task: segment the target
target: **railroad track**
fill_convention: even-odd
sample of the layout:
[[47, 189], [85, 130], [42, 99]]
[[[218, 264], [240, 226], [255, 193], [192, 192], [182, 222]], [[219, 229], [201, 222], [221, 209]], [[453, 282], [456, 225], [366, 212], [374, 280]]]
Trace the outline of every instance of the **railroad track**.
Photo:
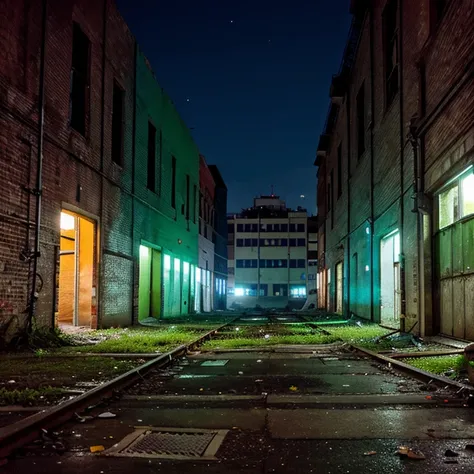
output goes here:
[[[180, 346], [168, 353], [164, 354], [69, 401], [0, 429], [0, 458], [6, 458], [17, 448], [24, 446], [41, 437], [44, 429], [49, 433], [60, 428], [73, 433], [88, 425], [75, 415], [86, 412], [95, 413], [108, 410], [119, 417], [124, 426], [119, 426], [115, 418], [101, 420], [95, 439], [103, 439], [102, 433], [116, 432], [126, 439], [135, 424], [150, 426], [167, 426], [169, 430], [185, 428], [233, 429], [228, 420], [217, 420], [211, 417], [220, 410], [243, 427], [255, 428], [256, 420], [249, 420], [247, 412], [243, 415], [239, 410], [254, 409], [256, 414], [265, 413], [263, 432], [270, 431], [275, 438], [309, 439], [313, 436], [327, 436], [332, 440], [335, 435], [330, 422], [323, 424], [328, 433], [314, 433], [314, 427], [309, 421], [313, 415], [319, 417], [321, 408], [330, 407], [345, 411], [349, 407], [359, 407], [368, 416], [373, 416], [371, 408], [381, 406], [394, 406], [430, 408], [447, 405], [460, 409], [471, 388], [443, 377], [437, 377], [409, 366], [397, 360], [354, 346], [323, 345], [298, 348], [264, 347], [216, 352], [199, 352], [199, 347], [207, 340], [219, 338], [221, 333], [234, 331], [239, 327], [265, 332], [277, 327], [299, 322], [317, 331], [331, 334], [298, 314], [242, 315], [217, 327], [189, 344]], [[291, 415], [296, 421], [294, 434], [288, 431], [284, 417]], [[117, 444], [115, 436], [103, 443], [109, 452]], [[87, 451], [93, 440], [85, 439], [79, 449]], [[177, 410], [195, 410], [182, 418]], [[300, 408], [312, 411], [307, 421]], [[358, 417], [353, 423], [362, 421]]]

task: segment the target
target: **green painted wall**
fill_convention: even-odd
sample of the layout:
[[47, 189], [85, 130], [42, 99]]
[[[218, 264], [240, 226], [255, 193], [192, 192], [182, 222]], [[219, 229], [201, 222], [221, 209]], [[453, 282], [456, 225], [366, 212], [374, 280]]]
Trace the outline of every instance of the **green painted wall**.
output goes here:
[[[195, 185], [199, 190], [199, 153], [189, 131], [176, 110], [171, 100], [158, 83], [144, 55], [138, 50], [136, 68], [136, 118], [135, 141], [134, 192], [136, 197], [134, 205], [134, 253], [138, 257], [140, 244], [158, 248], [165, 254], [172, 255], [171, 283], [163, 279], [163, 317], [181, 314], [181, 292], [176, 288], [174, 270], [174, 258], [194, 265], [198, 264], [198, 227], [197, 223], [198, 203], [193, 193]], [[148, 165], [148, 131], [150, 121], [156, 129], [155, 189], [151, 190], [147, 188]], [[172, 206], [172, 157], [176, 158], [176, 206]], [[189, 214], [186, 208], [187, 198], [187, 174], [190, 185]]]

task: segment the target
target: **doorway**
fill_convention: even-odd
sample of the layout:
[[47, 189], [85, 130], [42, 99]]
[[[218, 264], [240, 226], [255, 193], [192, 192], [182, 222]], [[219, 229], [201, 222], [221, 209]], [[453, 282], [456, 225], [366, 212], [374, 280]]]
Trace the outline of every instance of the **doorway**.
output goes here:
[[57, 290], [58, 300], [56, 319], [58, 325], [86, 326], [91, 327], [92, 315], [95, 311], [95, 305], [96, 291], [94, 283], [96, 268], [95, 248], [96, 236], [96, 222], [71, 211], [62, 210], [60, 218], [60, 242], [58, 286]]
[[161, 317], [162, 269], [162, 256], [161, 251], [140, 244], [139, 257], [139, 321], [152, 317], [158, 319]]
[[335, 313], [343, 315], [343, 264], [344, 263], [340, 262], [336, 264], [336, 296]]
[[400, 235], [397, 229], [385, 237], [381, 240], [380, 257], [381, 261], [380, 304], [381, 324], [395, 328], [399, 328], [400, 324], [401, 303], [400, 272], [400, 265], [399, 261], [400, 253]]

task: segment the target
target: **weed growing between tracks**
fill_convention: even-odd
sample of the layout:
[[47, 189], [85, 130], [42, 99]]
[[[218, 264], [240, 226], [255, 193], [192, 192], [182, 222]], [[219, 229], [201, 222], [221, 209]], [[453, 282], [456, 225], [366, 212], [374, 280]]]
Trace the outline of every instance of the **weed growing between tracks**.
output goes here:
[[302, 324], [289, 324], [287, 325], [268, 325], [263, 328], [259, 327], [245, 326], [241, 327], [237, 326], [221, 332], [213, 340], [206, 342], [203, 346], [203, 350], [245, 348], [246, 347], [259, 347], [279, 345], [310, 345], [338, 343], [369, 344], [376, 338], [389, 333], [389, 331], [377, 325], [353, 326], [332, 326], [328, 329], [329, 335]]
[[465, 370], [466, 359], [465, 359], [464, 355], [455, 355], [441, 356], [423, 357], [402, 359], [403, 362], [431, 373], [442, 375], [446, 375], [454, 379], [458, 378]]

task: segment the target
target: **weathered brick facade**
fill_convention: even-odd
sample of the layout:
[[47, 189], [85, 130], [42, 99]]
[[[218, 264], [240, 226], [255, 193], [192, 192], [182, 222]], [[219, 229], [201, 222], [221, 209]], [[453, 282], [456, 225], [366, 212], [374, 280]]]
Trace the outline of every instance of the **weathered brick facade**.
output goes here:
[[[57, 282], [60, 242], [60, 218], [62, 210], [70, 211], [94, 223], [94, 267], [92, 272], [91, 327], [131, 324], [137, 314], [138, 298], [138, 249], [143, 240], [184, 257], [189, 262], [197, 263], [197, 220], [188, 220], [181, 210], [186, 201], [186, 174], [190, 175], [191, 189], [198, 184], [198, 153], [189, 133], [170, 100], [157, 83], [126, 24], [115, 7], [113, 0], [47, 0], [46, 27], [46, 43], [42, 44], [42, 2], [5, 0], [0, 4], [0, 159], [3, 184], [0, 191], [0, 331], [7, 340], [24, 326], [30, 293], [33, 243], [35, 234], [36, 172], [38, 161], [40, 66], [41, 51], [44, 46], [44, 133], [40, 233], [40, 253], [38, 257], [38, 270], [43, 286], [35, 306], [35, 321], [40, 326], [54, 326], [57, 307]], [[82, 134], [71, 126], [71, 99], [73, 40], [76, 29], [80, 29], [88, 40], [88, 72], [85, 91], [85, 128]], [[149, 116], [155, 121], [160, 141], [156, 175], [161, 181], [155, 193], [147, 189], [147, 125]], [[122, 94], [121, 152], [119, 157], [112, 147], [113, 107], [116, 90]], [[175, 210], [171, 206], [171, 156], [177, 159]], [[190, 201], [197, 211], [197, 202], [193, 197]]]
[[[438, 278], [434, 270], [440, 257], [434, 247], [438, 227], [437, 220], [438, 193], [443, 186], [472, 162], [474, 79], [472, 62], [474, 53], [474, 5], [470, 0], [440, 2], [399, 0], [352, 0], [353, 24], [339, 74], [333, 78], [330, 95], [331, 103], [326, 126], [319, 143], [316, 162], [318, 172], [319, 260], [319, 306], [336, 310], [337, 292], [342, 288], [344, 303], [343, 312], [380, 322], [386, 317], [387, 302], [386, 265], [385, 249], [392, 238], [397, 252], [393, 259], [394, 285], [393, 309], [407, 330], [417, 323], [416, 331], [427, 334], [439, 331], [442, 318], [439, 306]], [[389, 89], [391, 68], [394, 63], [396, 82], [393, 94]], [[343, 266], [343, 282], [336, 281], [336, 266], [340, 262]]]

